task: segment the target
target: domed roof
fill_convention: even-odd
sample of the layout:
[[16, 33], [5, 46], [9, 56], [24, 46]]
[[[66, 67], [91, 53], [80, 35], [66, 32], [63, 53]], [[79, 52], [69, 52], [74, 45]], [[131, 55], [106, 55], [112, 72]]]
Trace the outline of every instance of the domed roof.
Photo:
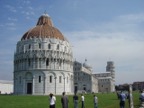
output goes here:
[[32, 38], [54, 38], [62, 40], [66, 40], [62, 33], [56, 28], [54, 27], [50, 18], [48, 15], [49, 14], [45, 14], [41, 16], [38, 20], [36, 27], [33, 28], [29, 30], [22, 36], [21, 40], [24, 40]]
[[87, 63], [87, 59], [85, 59], [85, 63], [84, 61], [83, 66], [87, 68], [91, 68], [92, 67], [88, 64]]

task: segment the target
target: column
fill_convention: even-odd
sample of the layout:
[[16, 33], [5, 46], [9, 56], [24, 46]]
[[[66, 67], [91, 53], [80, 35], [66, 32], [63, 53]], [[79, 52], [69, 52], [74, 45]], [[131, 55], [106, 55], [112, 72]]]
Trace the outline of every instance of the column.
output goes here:
[[35, 69], [36, 65], [34, 64], [36, 64], [35, 60], [37, 59], [33, 58], [33, 69]]
[[56, 94], [56, 81], [57, 77], [53, 78], [55, 79], [55, 96]]
[[74, 81], [73, 76], [72, 74], [70, 77], [70, 80], [71, 92], [74, 92], [74, 84], [73, 81], [74, 83], [73, 79]]
[[36, 69], [40, 68], [39, 67], [39, 58], [36, 58]]
[[46, 94], [46, 77], [44, 75], [43, 86], [43, 94]]
[[35, 94], [35, 75], [33, 75], [33, 79], [32, 83], [33, 81], [32, 86], [32, 94]]
[[23, 94], [26, 94], [25, 91], [26, 90], [25, 85], [25, 78], [23, 78]]
[[64, 93], [65, 91], [65, 76], [64, 78]]

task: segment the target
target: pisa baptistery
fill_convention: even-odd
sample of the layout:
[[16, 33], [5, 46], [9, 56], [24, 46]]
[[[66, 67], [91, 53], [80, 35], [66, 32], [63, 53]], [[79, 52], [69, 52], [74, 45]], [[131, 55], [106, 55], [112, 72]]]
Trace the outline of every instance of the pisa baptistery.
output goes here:
[[68, 94], [72, 94], [73, 92], [73, 58], [72, 49], [70, 44], [68, 41], [59, 30], [55, 27], [54, 26], [49, 15], [47, 14], [43, 14], [38, 20], [36, 26], [30, 29], [22, 36], [21, 40], [17, 42], [16, 49], [14, 56], [14, 94], [22, 94], [43, 95], [47, 95], [50, 93], [56, 94], [57, 95], [63, 93], [61, 92], [65, 92]]

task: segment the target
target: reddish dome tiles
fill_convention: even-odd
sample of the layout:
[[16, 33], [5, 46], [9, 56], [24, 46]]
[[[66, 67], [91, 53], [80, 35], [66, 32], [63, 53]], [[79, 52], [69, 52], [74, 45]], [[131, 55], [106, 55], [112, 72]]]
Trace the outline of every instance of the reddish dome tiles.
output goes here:
[[57, 28], [53, 27], [52, 21], [51, 21], [50, 17], [46, 14], [44, 15], [42, 15], [39, 19], [37, 23], [36, 27], [33, 28], [28, 31], [22, 36], [21, 40], [24, 40], [32, 38], [54, 38], [62, 40], [66, 40], [63, 35]]

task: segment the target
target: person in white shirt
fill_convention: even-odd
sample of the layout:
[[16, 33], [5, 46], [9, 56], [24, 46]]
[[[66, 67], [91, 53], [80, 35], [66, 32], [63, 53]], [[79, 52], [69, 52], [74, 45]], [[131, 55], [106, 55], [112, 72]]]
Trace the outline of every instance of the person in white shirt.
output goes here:
[[96, 95], [94, 95], [94, 108], [98, 108], [98, 99]]
[[50, 108], [55, 108], [56, 97], [55, 97], [51, 92], [49, 96]]
[[81, 96], [82, 107], [80, 108], [85, 108], [84, 103], [85, 98], [83, 94]]

